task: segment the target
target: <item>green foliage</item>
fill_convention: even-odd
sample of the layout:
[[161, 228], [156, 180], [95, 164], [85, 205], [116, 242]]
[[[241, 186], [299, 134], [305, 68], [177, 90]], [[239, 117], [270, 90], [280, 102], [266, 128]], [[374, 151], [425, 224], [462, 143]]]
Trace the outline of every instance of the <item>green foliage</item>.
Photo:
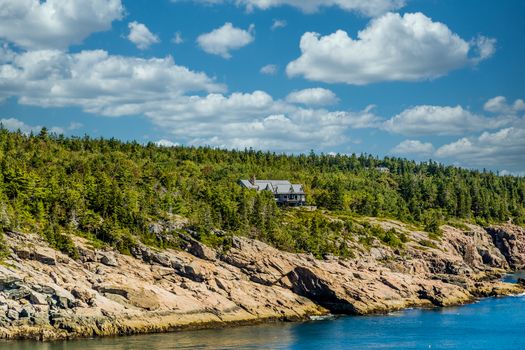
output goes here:
[[78, 250], [76, 248], [73, 241], [69, 235], [60, 232], [60, 228], [56, 225], [48, 225], [43, 231], [43, 235], [47, 242], [54, 248], [66, 254], [72, 258], [77, 259], [79, 256]]
[[[372, 237], [376, 237], [378, 239], [383, 243], [393, 248], [402, 248], [404, 242], [405, 244], [408, 240], [405, 234], [399, 233], [393, 228], [386, 231], [378, 225], [371, 225], [368, 223], [364, 223], [363, 227], [366, 233], [365, 234]], [[364, 243], [369, 243], [366, 245], [370, 245], [370, 242], [366, 240], [363, 240]]]
[[[137, 242], [163, 247], [177, 244], [176, 240], [166, 240], [150, 232], [148, 225], [175, 214], [187, 217], [198, 232], [201, 240], [213, 246], [228, 246], [228, 239], [214, 236], [212, 230], [223, 230], [227, 236], [244, 235], [265, 241], [281, 249], [313, 253], [317, 258], [329, 254], [351, 256], [347, 242], [355, 239], [371, 245], [374, 238], [387, 245], [398, 248], [407, 240], [400, 232], [382, 230], [357, 224], [350, 218], [358, 216], [376, 216], [396, 219], [422, 227], [439, 238], [439, 225], [450, 220], [475, 222], [484, 224], [512, 220], [516, 223], [525, 223], [525, 178], [499, 175], [492, 173], [461, 169], [432, 162], [419, 163], [397, 158], [378, 159], [368, 155], [288, 155], [250, 150], [227, 151], [203, 147], [159, 147], [153, 144], [141, 145], [135, 142], [121, 142], [114, 139], [68, 138], [57, 136], [44, 129], [38, 136], [6, 131], [0, 127], [0, 222], [11, 229], [40, 231], [44, 228], [46, 238], [57, 248], [74, 255], [69, 238], [71, 233], [83, 235], [99, 245], [101, 241], [127, 253]], [[248, 178], [253, 175], [259, 178], [284, 179], [303, 184], [307, 194], [308, 204], [319, 207], [317, 212], [278, 208], [271, 193], [243, 189], [237, 183], [240, 178]], [[382, 174], [374, 169], [379, 166], [387, 167], [391, 172]]]
[[9, 250], [5, 242], [4, 231], [2, 227], [0, 225], [0, 261], [1, 261], [8, 256], [9, 252]]
[[419, 243], [422, 246], [437, 249], [438, 249], [438, 247], [435, 242], [434, 242], [430, 240], [422, 239], [424, 240], [420, 240]]
[[444, 222], [443, 216], [439, 210], [429, 210], [422, 216], [424, 228], [427, 232], [436, 236], [440, 236], [442, 233], [440, 227]]
[[447, 222], [448, 225], [464, 231], [467, 231], [471, 229], [465, 224], [464, 223], [453, 220]]

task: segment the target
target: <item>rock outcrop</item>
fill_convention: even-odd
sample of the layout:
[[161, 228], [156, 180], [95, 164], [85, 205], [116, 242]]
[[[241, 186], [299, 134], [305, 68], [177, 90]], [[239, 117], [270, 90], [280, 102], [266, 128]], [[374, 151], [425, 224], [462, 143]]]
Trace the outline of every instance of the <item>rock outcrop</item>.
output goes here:
[[[320, 261], [309, 255], [282, 252], [261, 242], [234, 236], [231, 249], [220, 253], [188, 236], [180, 236], [185, 245], [184, 251], [168, 250], [161, 251], [142, 245], [135, 247], [129, 256], [106, 250], [93, 249], [85, 239], [74, 237], [80, 256], [76, 261], [52, 249], [37, 235], [8, 232], [5, 239], [12, 253], [0, 267], [0, 338], [66, 339], [76, 337], [167, 331], [189, 327], [211, 327], [276, 320], [298, 320], [328, 313], [366, 314], [391, 311], [413, 306], [424, 307], [456, 305], [468, 302], [478, 297], [519, 293], [525, 291], [525, 285], [503, 283], [498, 280], [508, 270], [525, 268], [525, 229], [509, 225], [486, 228], [471, 225], [467, 231], [445, 226], [442, 239], [434, 244], [421, 245], [422, 240], [429, 240], [427, 233], [412, 230], [395, 221], [376, 221], [385, 228], [394, 228], [405, 233], [409, 239], [402, 250], [390, 248], [377, 242], [367, 249], [354, 241], [355, 258], [345, 259], [330, 257]], [[151, 232], [161, 234], [161, 227], [151, 226]]]
[[506, 259], [511, 268], [518, 270], [525, 269], [525, 229], [521, 227], [507, 224], [502, 226], [494, 226], [487, 228], [487, 232], [491, 235], [494, 245], [499, 249]]

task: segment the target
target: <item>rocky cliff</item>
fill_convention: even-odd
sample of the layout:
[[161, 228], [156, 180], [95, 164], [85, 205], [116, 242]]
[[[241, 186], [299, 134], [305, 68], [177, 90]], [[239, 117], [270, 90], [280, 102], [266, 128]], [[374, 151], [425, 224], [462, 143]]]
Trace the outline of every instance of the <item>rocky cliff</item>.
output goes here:
[[471, 225], [462, 230], [448, 226], [443, 227], [443, 237], [436, 241], [431, 241], [426, 233], [412, 230], [400, 222], [369, 219], [387, 229], [393, 228], [407, 235], [408, 240], [403, 249], [394, 249], [376, 242], [366, 248], [357, 242], [351, 243], [356, 257], [349, 259], [329, 258], [318, 260], [309, 255], [281, 252], [261, 242], [240, 237], [233, 238], [233, 247], [226, 252], [219, 253], [188, 237], [186, 251], [166, 250], [160, 251], [144, 246], [133, 249], [131, 256], [92, 248], [87, 240], [74, 238], [81, 258], [75, 260], [50, 248], [38, 235], [6, 232], [6, 241], [11, 253], [0, 267], [0, 338], [19, 338], [50, 339], [166, 331], [190, 327], [210, 327], [276, 320], [298, 320], [328, 313], [366, 314], [400, 309], [412, 306], [426, 307], [462, 304], [479, 297], [520, 293], [525, 291], [523, 285], [502, 283], [498, 280], [506, 271], [525, 268], [525, 230], [519, 226], [507, 225], [484, 228]]

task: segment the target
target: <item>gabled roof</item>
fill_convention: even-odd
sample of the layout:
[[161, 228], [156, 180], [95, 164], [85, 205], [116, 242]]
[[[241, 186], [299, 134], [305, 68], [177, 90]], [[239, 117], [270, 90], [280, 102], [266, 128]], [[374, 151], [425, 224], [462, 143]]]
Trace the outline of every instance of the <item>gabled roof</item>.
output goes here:
[[240, 180], [241, 185], [247, 188], [251, 189], [255, 189], [259, 191], [265, 190], [269, 190], [275, 194], [288, 194], [292, 193], [297, 194], [305, 194], [302, 185], [298, 184], [292, 184], [286, 180], [255, 180], [255, 184], [253, 184], [248, 180]]

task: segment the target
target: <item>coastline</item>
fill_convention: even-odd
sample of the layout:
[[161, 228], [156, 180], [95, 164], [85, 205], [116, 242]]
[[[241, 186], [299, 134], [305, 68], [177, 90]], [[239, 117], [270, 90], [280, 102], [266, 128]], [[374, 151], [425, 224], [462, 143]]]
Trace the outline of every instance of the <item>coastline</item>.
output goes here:
[[[506, 272], [520, 269], [520, 249], [501, 249], [493, 244], [498, 241], [486, 230], [473, 225], [467, 233], [447, 226], [440, 248], [421, 249], [408, 244], [402, 256], [387, 247], [380, 246], [359, 250], [356, 258], [348, 260], [333, 258], [318, 261], [309, 255], [281, 252], [261, 242], [241, 237], [235, 238], [232, 249], [225, 254], [221, 254], [195, 241], [184, 251], [156, 251], [143, 246], [131, 256], [91, 248], [88, 242], [80, 238], [74, 239], [81, 256], [78, 262], [50, 248], [36, 235], [9, 232], [6, 239], [13, 253], [0, 268], [0, 304], [4, 305], [5, 314], [0, 323], [0, 339], [18, 339], [51, 340], [166, 332], [191, 329], [220, 328], [280, 321], [304, 321], [313, 316], [332, 314], [351, 314], [360, 315], [383, 314], [408, 308], [427, 308], [463, 305], [484, 297], [516, 295], [525, 292], [524, 285], [501, 282], [499, 278]], [[516, 226], [504, 225], [493, 229], [507, 239], [508, 247], [521, 247], [525, 242], [525, 230]], [[385, 221], [384, 225], [404, 226], [399, 222]], [[414, 239], [425, 233], [412, 231], [411, 235]], [[15, 320], [8, 318], [14, 315], [14, 309], [18, 316]]]

